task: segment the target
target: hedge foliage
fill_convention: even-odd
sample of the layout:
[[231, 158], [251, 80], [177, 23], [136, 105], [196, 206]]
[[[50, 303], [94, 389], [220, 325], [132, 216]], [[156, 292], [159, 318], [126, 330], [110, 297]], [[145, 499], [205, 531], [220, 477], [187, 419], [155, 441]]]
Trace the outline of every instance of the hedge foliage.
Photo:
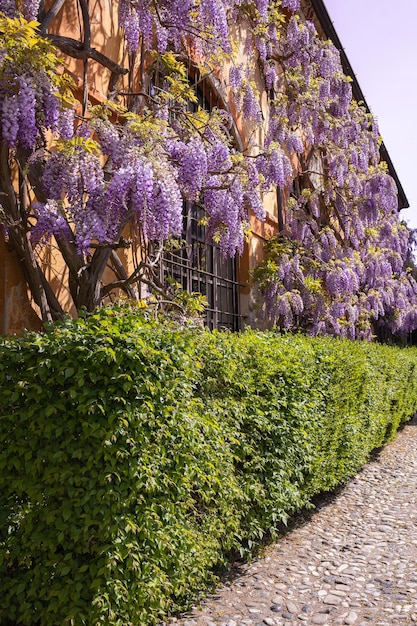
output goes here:
[[393, 437], [400, 423], [410, 418], [417, 409], [417, 350], [249, 331], [237, 334], [181, 329], [144, 321], [128, 308], [103, 309], [94, 316], [48, 328], [45, 333], [0, 341], [0, 625], [95, 625], [127, 626], [152, 624], [169, 612], [185, 608], [191, 599], [215, 580], [215, 569], [225, 563], [232, 550], [250, 551], [266, 533], [274, 535], [278, 525], [311, 501], [312, 496], [347, 481], [367, 460], [371, 451]]

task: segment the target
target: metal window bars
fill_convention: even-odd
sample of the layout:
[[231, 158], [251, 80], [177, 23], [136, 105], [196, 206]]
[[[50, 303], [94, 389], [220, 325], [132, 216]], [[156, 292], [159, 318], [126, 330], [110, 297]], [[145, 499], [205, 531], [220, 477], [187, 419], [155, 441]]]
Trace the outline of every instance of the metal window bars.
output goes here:
[[206, 233], [206, 228], [199, 223], [205, 211], [193, 203], [184, 203], [184, 221], [183, 234], [180, 247], [163, 255], [161, 267], [161, 278], [168, 276], [180, 284], [183, 289], [189, 292], [199, 292], [205, 296], [208, 303], [205, 322], [210, 329], [217, 329], [224, 328], [234, 331], [242, 330], [242, 319], [240, 313], [239, 304], [238, 259], [223, 258], [217, 245], [207, 242]]

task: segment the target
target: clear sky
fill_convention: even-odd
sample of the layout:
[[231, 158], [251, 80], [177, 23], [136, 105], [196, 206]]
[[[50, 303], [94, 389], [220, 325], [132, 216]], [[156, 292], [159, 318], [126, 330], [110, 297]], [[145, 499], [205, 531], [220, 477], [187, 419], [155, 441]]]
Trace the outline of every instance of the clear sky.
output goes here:
[[401, 215], [411, 227], [417, 228], [417, 48], [417, 0], [335, 0], [324, 0], [325, 5], [350, 62], [370, 110], [377, 119], [384, 142], [411, 207], [402, 211]]

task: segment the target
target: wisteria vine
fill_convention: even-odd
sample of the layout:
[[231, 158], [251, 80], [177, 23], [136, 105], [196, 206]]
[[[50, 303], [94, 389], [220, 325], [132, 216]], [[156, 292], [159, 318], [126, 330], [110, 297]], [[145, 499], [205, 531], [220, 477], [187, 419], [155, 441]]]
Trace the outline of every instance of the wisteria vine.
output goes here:
[[[69, 82], [42, 23], [54, 21], [38, 0], [0, 0], [0, 29], [4, 35], [0, 48], [0, 137], [3, 154], [23, 175], [28, 192], [12, 196], [14, 166], [8, 167], [9, 181], [2, 172], [3, 222], [8, 234], [33, 267], [33, 252], [54, 237], [70, 272], [70, 290], [76, 308], [97, 306], [111, 287], [103, 285], [104, 271], [112, 258], [117, 287], [129, 289], [139, 274], [127, 275], [113, 253], [127, 244], [123, 236], [127, 225], [134, 225], [141, 242], [163, 242], [181, 234], [184, 199], [205, 208], [207, 231], [228, 257], [242, 253], [251, 215], [264, 220], [264, 195], [277, 188], [285, 202], [284, 230], [266, 245], [266, 257], [254, 274], [267, 320], [284, 329], [301, 328], [311, 333], [370, 339], [381, 324], [394, 333], [405, 333], [417, 327], [417, 287], [410, 270], [410, 233], [398, 216], [397, 191], [384, 163], [380, 163], [378, 127], [370, 114], [353, 100], [350, 80], [343, 74], [339, 53], [331, 42], [320, 39], [313, 24], [303, 18], [299, 0], [120, 0], [116, 19], [131, 58], [141, 54], [147, 76], [136, 76], [136, 95], [127, 93], [122, 69], [109, 59], [102, 62], [120, 77], [108, 102], [87, 108], [71, 101]], [[199, 107], [186, 70], [191, 61], [195, 77], [215, 76], [225, 95], [210, 112]], [[60, 306], [40, 273], [29, 283], [45, 320], [61, 315]], [[70, 44], [54, 35], [53, 42], [71, 57]], [[157, 71], [164, 82], [152, 88]], [[85, 19], [89, 6], [78, 0]], [[91, 52], [84, 40], [86, 59]]]

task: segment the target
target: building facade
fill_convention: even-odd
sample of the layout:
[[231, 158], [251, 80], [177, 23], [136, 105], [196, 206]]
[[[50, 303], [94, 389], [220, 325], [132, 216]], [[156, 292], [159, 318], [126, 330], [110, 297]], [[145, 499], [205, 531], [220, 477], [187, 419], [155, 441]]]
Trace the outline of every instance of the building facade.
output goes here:
[[[162, 285], [167, 276], [174, 280], [186, 291], [202, 293], [207, 299], [206, 323], [211, 328], [242, 329], [245, 325], [255, 323], [254, 292], [251, 283], [252, 272], [263, 258], [265, 242], [286, 230], [288, 201], [291, 197], [300, 198], [302, 181], [297, 179], [297, 162], [292, 158], [295, 182], [264, 194], [265, 219], [261, 221], [251, 211], [249, 215], [250, 226], [243, 254], [227, 258], [216, 241], [210, 238], [201, 203], [186, 201], [183, 206], [183, 231], [178, 244], [160, 255], [156, 272]], [[141, 109], [145, 97], [154, 100], [164, 79], [160, 69], [155, 70], [141, 49], [136, 54], [128, 50], [117, 27], [117, 21], [110, 6], [99, 1], [89, 5], [68, 1], [61, 4], [59, 12], [44, 13], [41, 28], [63, 51], [71, 49], [65, 70], [74, 77], [78, 85], [77, 100], [84, 116], [87, 98], [94, 106], [103, 103], [117, 90], [119, 99], [135, 111]], [[0, 334], [20, 333], [23, 328], [38, 329], [42, 324], [39, 308], [28, 291], [25, 273], [16, 250], [5, 231], [0, 236], [0, 261], [2, 269], [0, 276]], [[196, 96], [194, 103], [195, 110], [210, 111], [214, 108], [229, 111], [231, 120], [230, 136], [242, 153], [253, 128], [245, 122], [227, 85], [228, 62], [203, 76], [198, 74], [197, 66], [201, 61], [202, 50], [195, 51], [190, 48], [186, 52], [188, 56], [188, 81]], [[321, 37], [331, 39], [340, 53], [344, 72], [353, 78], [352, 88], [355, 99], [364, 101], [363, 95], [322, 0], [302, 0], [300, 18], [312, 21]], [[57, 298], [68, 313], [75, 314], [74, 303], [69, 296], [68, 273], [58, 251], [53, 246], [44, 250], [39, 261]], [[119, 250], [117, 260], [114, 255], [104, 276], [114, 274], [119, 278], [135, 272], [135, 260], [140, 254], [141, 242], [132, 237], [129, 250]], [[251, 80], [259, 92], [259, 114], [266, 120], [270, 114], [266, 97], [267, 88], [262, 74], [255, 65], [251, 70]], [[399, 209], [409, 206], [384, 143], [379, 149], [398, 188]], [[148, 285], [128, 283], [127, 296], [145, 297], [148, 293]], [[84, 53], [87, 22], [90, 29], [88, 36], [94, 47], [94, 54], [88, 58]], [[106, 293], [107, 300], [115, 299], [121, 294], [120, 281], [115, 280], [115, 287]], [[243, 47], [238, 53], [238, 62], [244, 67], [250, 51]], [[249, 27], [244, 20], [234, 26], [243, 33]], [[88, 21], [79, 16], [84, 9], [89, 11]], [[258, 144], [265, 142], [265, 137], [259, 136]], [[168, 123], [175, 123], [175, 118], [169, 118]]]

